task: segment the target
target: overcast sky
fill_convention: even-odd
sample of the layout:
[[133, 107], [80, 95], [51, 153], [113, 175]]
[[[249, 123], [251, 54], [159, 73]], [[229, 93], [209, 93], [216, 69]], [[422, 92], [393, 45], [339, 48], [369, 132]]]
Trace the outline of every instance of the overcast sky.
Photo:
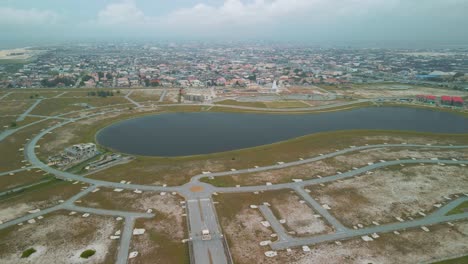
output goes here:
[[464, 44], [468, 44], [468, 0], [0, 0], [0, 40], [4, 43], [29, 43], [49, 41], [104, 40], [176, 40], [180, 39], [193, 40], [270, 40], [296, 42], [323, 43], [377, 43]]

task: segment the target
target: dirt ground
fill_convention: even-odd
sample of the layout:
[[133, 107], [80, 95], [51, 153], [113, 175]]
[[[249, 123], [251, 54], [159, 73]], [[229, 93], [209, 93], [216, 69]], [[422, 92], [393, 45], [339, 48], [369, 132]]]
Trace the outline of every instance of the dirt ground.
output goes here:
[[139, 212], [145, 212], [149, 209], [160, 211], [166, 214], [174, 215], [178, 215], [178, 220], [181, 220], [181, 206], [179, 202], [184, 200], [176, 194], [169, 193], [149, 192], [144, 192], [140, 194], [137, 194], [132, 191], [126, 190], [120, 192], [116, 192], [111, 189], [101, 189], [99, 191], [90, 193], [81, 199], [81, 206], [99, 208], [113, 210], [124, 210]]
[[354, 167], [360, 167], [365, 166], [370, 162], [375, 163], [381, 160], [409, 159], [413, 158], [420, 159], [425, 159], [438, 158], [442, 160], [449, 160], [453, 158], [461, 160], [466, 160], [468, 157], [468, 149], [452, 150], [435, 149], [427, 148], [413, 149], [391, 148], [378, 148], [376, 149], [369, 149], [350, 154], [334, 157], [329, 162], [334, 165], [335, 168], [339, 170], [348, 170]]
[[204, 180], [207, 182], [222, 186], [232, 186], [239, 185], [243, 186], [252, 185], [261, 185], [270, 182], [274, 184], [281, 183], [290, 182], [294, 179], [301, 179], [305, 180], [314, 178], [318, 176], [324, 177], [334, 175], [339, 171], [343, 172], [351, 169], [354, 167], [360, 167], [365, 166], [370, 162], [374, 163], [383, 160], [408, 159], [413, 157], [419, 159], [429, 159], [435, 157], [442, 159], [447, 159], [456, 158], [460, 160], [468, 158], [468, 150], [441, 150], [425, 148], [417, 149], [391, 148], [376, 148], [339, 156], [315, 162], [288, 168], [261, 172], [219, 177], [213, 180]]
[[350, 227], [360, 224], [371, 225], [373, 220], [380, 223], [395, 222], [395, 217], [401, 217], [405, 218], [409, 216], [416, 218], [421, 217], [418, 212], [427, 212], [437, 209], [433, 206], [438, 203], [443, 204], [447, 201], [443, 196], [465, 193], [468, 189], [468, 174], [466, 168], [458, 166], [419, 165], [402, 167], [397, 166], [375, 171], [372, 175], [365, 175], [329, 184], [323, 187], [318, 185], [310, 186], [311, 196], [318, 200], [321, 204], [328, 204], [331, 208], [331, 213], [337, 217], [342, 223]]
[[220, 223], [225, 234], [235, 263], [255, 263], [256, 259], [264, 254], [268, 247], [260, 246], [259, 242], [268, 240], [275, 241], [276, 238], [270, 236], [274, 233], [272, 229], [264, 227], [261, 222], [266, 220], [259, 209], [252, 209], [249, 205], [260, 205], [266, 202], [270, 204], [270, 208], [278, 220], [283, 219], [287, 220], [284, 226], [288, 232], [293, 236], [302, 236], [327, 233], [332, 229], [321, 220], [314, 217], [314, 211], [305, 204], [299, 202], [300, 198], [291, 190], [275, 191], [261, 192], [258, 194], [251, 193], [221, 194], [213, 197], [215, 201]]
[[[468, 239], [468, 222], [467, 221], [456, 223], [454, 227], [450, 227], [446, 224], [442, 224], [429, 227], [430, 232], [425, 232], [420, 229], [413, 229], [400, 232], [399, 236], [392, 233], [384, 234], [379, 234], [381, 237], [371, 242], [365, 242], [358, 238], [345, 241], [341, 241], [343, 245], [337, 245], [334, 243], [327, 243], [311, 246], [311, 252], [304, 252], [299, 248], [293, 249], [289, 254], [284, 250], [278, 252], [278, 256], [273, 258], [265, 257], [262, 252], [249, 259], [245, 259], [241, 258], [236, 255], [237, 263], [259, 263], [278, 264], [282, 263], [303, 264], [340, 264], [344, 263], [357, 264], [395, 264], [393, 263], [406, 264], [420, 263], [443, 258], [447, 258], [452, 256], [468, 254], [468, 247], [466, 242]], [[245, 247], [254, 246], [254, 241], [244, 241]], [[264, 252], [271, 249], [264, 248]]]
[[187, 232], [186, 219], [183, 215], [185, 212], [180, 203], [183, 199], [177, 196], [167, 194], [164, 196], [157, 195], [150, 198], [139, 199], [138, 202], [145, 208], [152, 208], [156, 218], [148, 219], [138, 219], [135, 224], [135, 228], [144, 228], [146, 232], [142, 235], [133, 237], [130, 251], [136, 251], [140, 254], [135, 258], [129, 261], [129, 263], [189, 263], [188, 250], [188, 245], [183, 243], [182, 240], [187, 238]]
[[[0, 231], [0, 257], [3, 263], [42, 263], [46, 264], [53, 263], [114, 263], [116, 259], [116, 254], [119, 240], [111, 240], [109, 237], [121, 228], [121, 223], [110, 217], [105, 217], [94, 215], [84, 219], [80, 214], [69, 216], [67, 211], [60, 211], [49, 215], [45, 215], [43, 219], [39, 220], [34, 224], [25, 224], [19, 227], [15, 226]], [[80, 254], [87, 249], [97, 250], [95, 254], [87, 260], [80, 258]], [[27, 258], [21, 258], [22, 252], [29, 248], [33, 248], [37, 251]]]
[[369, 98], [392, 97], [396, 97], [415, 96], [421, 94], [428, 94], [438, 96], [446, 95], [453, 96], [466, 96], [466, 94], [462, 91], [442, 89], [427, 87], [415, 86], [396, 84], [370, 84], [368, 85], [356, 85], [349, 89], [337, 89], [337, 92], [344, 95], [361, 98]]
[[31, 210], [48, 208], [59, 204], [59, 200], [66, 200], [79, 192], [81, 188], [87, 186], [80, 184], [72, 184], [67, 182], [57, 181], [52, 182], [33, 187], [21, 192], [1, 197], [0, 202], [0, 221], [5, 222], [26, 215]]
[[290, 235], [295, 236], [308, 236], [329, 233], [334, 230], [329, 226], [320, 218], [314, 217], [319, 215], [311, 209], [306, 203], [300, 203], [300, 197], [294, 194], [288, 196], [275, 199], [274, 198], [272, 206], [277, 213], [278, 220], [282, 219], [286, 220], [285, 226]]

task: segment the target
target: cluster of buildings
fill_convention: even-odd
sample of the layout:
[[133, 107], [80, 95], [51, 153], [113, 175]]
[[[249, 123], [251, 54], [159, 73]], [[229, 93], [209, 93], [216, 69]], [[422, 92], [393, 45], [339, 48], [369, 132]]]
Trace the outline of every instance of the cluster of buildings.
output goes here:
[[280, 85], [300, 85], [321, 84], [332, 85], [388, 81], [412, 83], [428, 83], [447, 86], [459, 89], [467, 89], [468, 77], [468, 52], [464, 50], [455, 50], [434, 52], [427, 50], [419, 51], [379, 49], [320, 48], [284, 45], [234, 44], [229, 45], [192, 43], [193, 44], [159, 44], [155, 45], [133, 44], [96, 44], [69, 46], [49, 47], [32, 62], [16, 67], [0, 66], [0, 87], [86, 87], [91, 88], [108, 87], [208, 87], [215, 86], [247, 88], [253, 85], [266, 85], [270, 87], [276, 79]]
[[464, 101], [462, 97], [454, 96], [441, 96], [440, 98], [436, 96], [432, 95], [417, 95], [416, 98], [417, 101], [432, 104], [438, 104], [442, 105], [449, 106], [463, 107], [464, 103]]
[[78, 144], [71, 146], [67, 148], [61, 153], [57, 155], [48, 158], [48, 166], [55, 165], [62, 168], [71, 166], [92, 158], [98, 154], [97, 146], [93, 143], [84, 143], [82, 144]]

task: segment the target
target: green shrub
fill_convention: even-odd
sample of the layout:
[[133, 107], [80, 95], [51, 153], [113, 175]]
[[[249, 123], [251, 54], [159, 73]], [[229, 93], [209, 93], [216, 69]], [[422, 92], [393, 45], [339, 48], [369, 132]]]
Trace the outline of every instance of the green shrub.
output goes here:
[[33, 248], [30, 248], [22, 252], [21, 258], [27, 258], [31, 255], [37, 251]]
[[81, 258], [85, 258], [86, 259], [94, 255], [97, 252], [94, 250], [86, 250], [82, 252], [80, 256]]

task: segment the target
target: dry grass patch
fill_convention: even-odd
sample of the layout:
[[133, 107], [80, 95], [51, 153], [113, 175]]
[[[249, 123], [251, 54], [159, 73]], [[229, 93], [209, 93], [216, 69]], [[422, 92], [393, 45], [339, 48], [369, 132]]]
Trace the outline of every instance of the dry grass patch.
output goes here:
[[219, 203], [216, 208], [223, 231], [225, 234], [235, 263], [253, 263], [263, 256], [264, 252], [269, 250], [269, 247], [263, 247], [258, 244], [262, 241], [269, 240], [273, 241], [277, 238], [270, 237], [273, 232], [270, 228], [265, 228], [260, 222], [265, 220], [259, 209], [251, 209], [249, 205], [259, 205], [268, 202], [271, 206], [272, 211], [278, 219], [286, 219], [285, 229], [293, 232], [297, 235], [308, 235], [328, 232], [332, 230], [320, 220], [314, 217], [313, 210], [306, 205], [299, 202], [299, 197], [290, 190], [280, 190], [276, 191], [260, 192], [259, 194], [249, 193], [221, 194], [214, 196], [214, 200]]
[[52, 181], [29, 188], [22, 192], [7, 195], [0, 198], [0, 221], [5, 222], [26, 215], [28, 211], [36, 209], [43, 209], [58, 205], [60, 200], [65, 200], [80, 192], [81, 188], [87, 186], [82, 184], [72, 184], [68, 182], [57, 180]]
[[[27, 139], [31, 139], [42, 130], [58, 122], [53, 120], [47, 120], [42, 122], [41, 122], [22, 129], [4, 139], [5, 140], [0, 141], [0, 149], [1, 153], [0, 164], [0, 172], [3, 172], [18, 169], [23, 166], [27, 166], [26, 163], [22, 163], [21, 161], [24, 160], [24, 152], [18, 150], [24, 147], [27, 142]], [[41, 140], [38, 145], [41, 145]]]
[[[119, 240], [112, 240], [108, 238], [121, 228], [121, 224], [112, 218], [93, 215], [87, 218], [82, 218], [80, 214], [73, 216], [68, 216], [68, 212], [64, 211], [61, 211], [46, 215], [45, 214], [44, 219], [39, 220], [34, 224], [25, 224], [21, 227], [15, 226], [0, 231], [0, 257], [3, 263], [109, 263], [115, 263], [118, 244]], [[80, 258], [80, 254], [87, 249], [97, 250], [95, 254], [87, 260]], [[26, 258], [21, 258], [22, 252], [29, 248], [33, 248], [37, 251]]]
[[181, 242], [187, 237], [187, 230], [186, 219], [181, 215], [185, 212], [179, 203], [184, 200], [177, 196], [170, 195], [162, 196], [157, 195], [152, 198], [147, 200], [146, 206], [150, 206], [154, 208], [155, 218], [149, 219], [138, 219], [135, 224], [135, 228], [143, 228], [146, 230], [145, 234], [132, 237], [131, 251], [138, 251], [139, 255], [135, 259], [131, 259], [128, 263], [189, 263], [188, 245]]
[[170, 193], [163, 193], [163, 195], [158, 192], [144, 192], [140, 194], [137, 194], [132, 191], [126, 190], [120, 192], [116, 192], [111, 189], [105, 188], [101, 188], [99, 191], [91, 193], [81, 199], [82, 203], [80, 205], [85, 206], [113, 210], [134, 211], [145, 212], [149, 209], [156, 210], [175, 215], [179, 213], [181, 205], [177, 202], [184, 200], [176, 194]]
[[422, 217], [417, 213], [422, 212], [427, 213], [435, 209], [434, 204], [445, 202], [444, 196], [467, 192], [468, 186], [468, 175], [465, 168], [458, 166], [449, 166], [427, 165], [425, 166], [410, 166], [402, 167], [398, 166], [375, 171], [372, 175], [365, 175], [329, 184], [324, 187], [315, 185], [309, 187], [312, 197], [316, 198], [321, 204], [328, 204], [331, 208], [331, 212], [344, 224], [351, 227], [358, 224], [371, 225], [373, 220], [381, 223], [396, 222], [395, 217]]
[[46, 179], [50, 179], [50, 176], [44, 175], [44, 171], [36, 172], [39, 170], [35, 169], [31, 169], [30, 171], [24, 171], [15, 173], [12, 175], [8, 175], [0, 176], [0, 191], [4, 191], [25, 185], [28, 185]]

